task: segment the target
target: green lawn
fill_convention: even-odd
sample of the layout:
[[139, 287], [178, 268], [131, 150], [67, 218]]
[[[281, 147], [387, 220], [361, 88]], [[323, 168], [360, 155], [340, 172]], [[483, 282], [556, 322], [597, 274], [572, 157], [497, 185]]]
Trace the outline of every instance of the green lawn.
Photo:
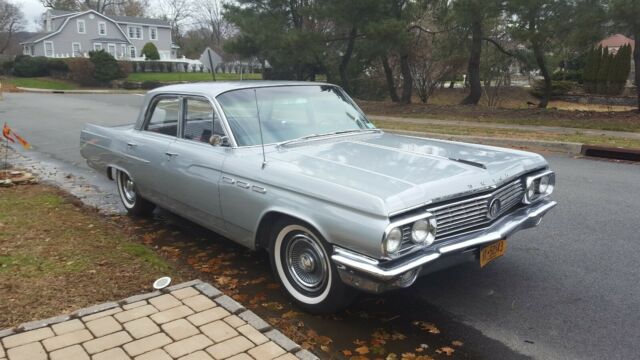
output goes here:
[[7, 80], [1, 80], [3, 81], [7, 81], [13, 84], [18, 87], [33, 88], [41, 89], [60, 90], [70, 90], [77, 89], [76, 85], [72, 83], [62, 81], [49, 78], [12, 78]]
[[[126, 80], [131, 81], [156, 81], [163, 82], [186, 81], [212, 81], [212, 75], [209, 73], [197, 73], [199, 72], [191, 73], [178, 72], [168, 73], [156, 73], [147, 72], [143, 73], [130, 73]], [[216, 80], [240, 80], [240, 74], [233, 74], [221, 73], [216, 75]], [[262, 74], [243, 74], [241, 79], [248, 80], [262, 80]]]

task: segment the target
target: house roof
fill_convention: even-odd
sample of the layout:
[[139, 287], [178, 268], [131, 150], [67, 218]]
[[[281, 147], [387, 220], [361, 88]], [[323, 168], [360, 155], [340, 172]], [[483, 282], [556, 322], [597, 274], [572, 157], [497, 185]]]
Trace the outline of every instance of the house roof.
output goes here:
[[600, 41], [599, 45], [603, 47], [618, 48], [628, 44], [630, 44], [633, 50], [635, 46], [635, 41], [632, 39], [625, 36], [621, 34], [616, 34]]
[[30, 34], [32, 35], [21, 41], [21, 44], [26, 43], [31, 43], [46, 36], [47, 35], [52, 33], [50, 32], [35, 32]]
[[110, 18], [119, 23], [135, 23], [140, 24], [160, 26], [165, 26], [169, 28], [170, 24], [167, 20], [147, 18], [127, 16], [109, 16]]
[[52, 9], [50, 10], [49, 10], [52, 16], [63, 16], [70, 15], [77, 12], [78, 11], [74, 11], [60, 10]]
[[75, 12], [65, 17], [64, 21], [55, 31], [42, 33], [37, 37], [35, 36], [29, 40], [22, 43], [21, 44], [38, 42], [46, 39], [52, 36], [61, 32], [71, 18], [81, 16], [88, 13], [92, 13], [96, 15], [114, 23], [120, 31], [127, 43], [131, 43], [128, 38], [120, 26], [112, 19], [104, 15], [99, 13], [94, 10], [89, 10], [81, 12]]

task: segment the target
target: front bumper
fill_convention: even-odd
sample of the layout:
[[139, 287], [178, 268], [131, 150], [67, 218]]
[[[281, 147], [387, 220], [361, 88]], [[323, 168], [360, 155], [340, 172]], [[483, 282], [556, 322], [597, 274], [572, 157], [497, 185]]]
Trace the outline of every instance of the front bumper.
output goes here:
[[335, 246], [332, 258], [339, 270], [340, 275], [343, 281], [353, 286], [369, 292], [380, 292], [393, 288], [410, 286], [425, 265], [443, 261], [445, 256], [465, 253], [470, 249], [476, 249], [481, 245], [504, 239], [521, 230], [537, 226], [545, 214], [558, 204], [557, 202], [547, 199], [515, 211], [503, 217], [487, 228], [473, 233], [438, 242], [431, 246], [398, 259], [382, 262], [370, 257]]

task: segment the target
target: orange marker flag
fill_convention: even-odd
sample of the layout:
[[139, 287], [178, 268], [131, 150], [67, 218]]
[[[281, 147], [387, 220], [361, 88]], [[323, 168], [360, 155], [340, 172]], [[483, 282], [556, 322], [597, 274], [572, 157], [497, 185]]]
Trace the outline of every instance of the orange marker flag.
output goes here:
[[31, 147], [30, 143], [16, 133], [10, 128], [8, 126], [5, 121], [3, 128], [3, 136], [9, 141], [13, 143], [14, 143], [16, 139], [23, 147], [25, 149], [30, 149]]
[[12, 132], [11, 130], [5, 122], [2, 130], [2, 134], [9, 142], [14, 143], [15, 141], [12, 136]]

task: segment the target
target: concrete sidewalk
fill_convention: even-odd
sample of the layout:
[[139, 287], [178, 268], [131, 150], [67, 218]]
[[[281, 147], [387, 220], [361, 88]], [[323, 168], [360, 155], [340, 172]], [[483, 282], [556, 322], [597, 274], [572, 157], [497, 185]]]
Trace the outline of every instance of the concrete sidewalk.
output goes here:
[[316, 360], [316, 356], [305, 350], [253, 313], [209, 284], [196, 280], [151, 293], [133, 296], [120, 301], [102, 304], [79, 310], [71, 314], [23, 324], [15, 328], [0, 331], [0, 360], [78, 360], [82, 359], [105, 360], [136, 359], [143, 360], [169, 360], [173, 359], [194, 360], [228, 359], [237, 360]]

